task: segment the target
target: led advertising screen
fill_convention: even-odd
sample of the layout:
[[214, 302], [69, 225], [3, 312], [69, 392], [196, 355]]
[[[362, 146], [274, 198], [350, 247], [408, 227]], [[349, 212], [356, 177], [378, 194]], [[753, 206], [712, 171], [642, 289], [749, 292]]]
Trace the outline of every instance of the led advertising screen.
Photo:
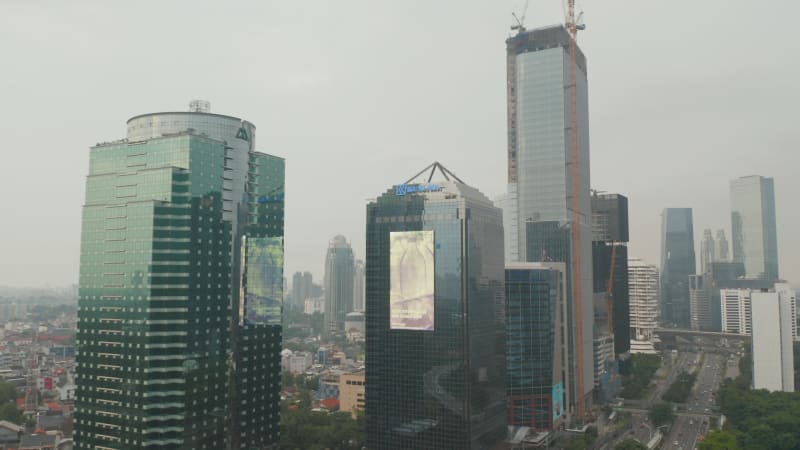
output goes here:
[[247, 237], [245, 248], [245, 272], [246, 276], [244, 312], [243, 316], [245, 324], [262, 324], [281, 325], [283, 290], [283, 268], [284, 258], [282, 237], [268, 237], [264, 238]]
[[434, 279], [435, 275], [434, 260], [434, 231], [429, 231], [390, 232], [390, 329], [421, 330], [430, 331], [434, 330]]
[[553, 421], [555, 421], [563, 415], [564, 411], [564, 388], [563, 381], [553, 386], [552, 391], [552, 413]]

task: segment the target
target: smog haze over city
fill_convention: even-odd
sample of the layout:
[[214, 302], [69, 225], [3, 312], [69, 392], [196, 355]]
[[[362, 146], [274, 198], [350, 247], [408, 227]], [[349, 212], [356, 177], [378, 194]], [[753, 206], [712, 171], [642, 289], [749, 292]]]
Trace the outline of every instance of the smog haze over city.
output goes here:
[[[125, 120], [142, 113], [186, 110], [190, 99], [210, 100], [212, 112], [240, 117], [257, 125], [256, 149], [286, 158], [285, 274], [308, 270], [322, 280], [325, 249], [333, 235], [342, 234], [351, 241], [357, 259], [365, 255], [365, 203], [436, 160], [491, 197], [504, 192], [506, 183], [506, 105], [505, 40], [510, 34], [511, 12], [523, 10], [523, 1], [158, 2], [44, 1], [7, 1], [0, 5], [1, 119], [5, 159], [0, 174], [6, 212], [0, 226], [0, 286], [63, 286], [77, 283], [81, 216], [90, 145], [125, 137]], [[694, 211], [694, 237], [699, 242], [704, 228], [731, 230], [729, 181], [753, 173], [774, 178], [781, 278], [800, 283], [799, 214], [794, 197], [800, 190], [797, 119], [800, 71], [794, 27], [800, 8], [796, 2], [697, 2], [688, 0], [640, 2], [579, 2], [587, 27], [578, 40], [588, 59], [592, 188], [621, 193], [630, 198], [630, 255], [658, 265], [661, 209], [690, 206]], [[524, 19], [528, 29], [564, 21], [560, 1], [531, 0]]]

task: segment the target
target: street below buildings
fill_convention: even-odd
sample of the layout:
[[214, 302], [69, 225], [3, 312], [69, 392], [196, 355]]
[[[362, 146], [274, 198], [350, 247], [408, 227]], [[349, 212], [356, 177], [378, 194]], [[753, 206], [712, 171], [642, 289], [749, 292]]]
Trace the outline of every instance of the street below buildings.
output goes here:
[[[656, 447], [666, 450], [691, 450], [696, 448], [697, 443], [708, 433], [712, 423], [716, 423], [719, 418], [719, 413], [715, 405], [715, 396], [723, 379], [727, 376], [734, 376], [738, 373], [737, 358], [728, 359], [723, 353], [709, 347], [707, 351], [680, 351], [676, 354], [667, 354], [661, 368], [654, 377], [654, 383], [649, 394], [642, 400], [626, 401], [624, 405], [615, 409], [621, 413], [630, 413], [629, 422], [615, 430], [609, 425], [609, 433], [599, 439], [592, 448], [597, 449], [612, 449], [619, 443], [627, 439], [634, 439], [646, 445], [660, 433], [666, 433]], [[675, 419], [671, 426], [656, 427], [649, 416], [650, 407], [661, 401], [663, 396], [681, 372], [696, 373], [697, 377], [690, 394], [684, 403], [674, 404]]]

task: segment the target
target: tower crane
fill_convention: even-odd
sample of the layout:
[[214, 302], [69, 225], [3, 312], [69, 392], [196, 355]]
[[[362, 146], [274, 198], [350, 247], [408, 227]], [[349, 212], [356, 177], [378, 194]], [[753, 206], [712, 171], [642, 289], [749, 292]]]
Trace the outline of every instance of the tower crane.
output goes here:
[[512, 31], [525, 32], [524, 22], [528, 7], [528, 0], [526, 0], [521, 16], [517, 17], [516, 13], [512, 12], [512, 16], [516, 23], [510, 27]]

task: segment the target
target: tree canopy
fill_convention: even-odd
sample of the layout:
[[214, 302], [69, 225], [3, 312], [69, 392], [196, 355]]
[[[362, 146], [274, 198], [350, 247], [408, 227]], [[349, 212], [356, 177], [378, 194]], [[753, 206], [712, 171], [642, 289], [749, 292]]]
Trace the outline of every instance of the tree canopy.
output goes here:
[[643, 396], [651, 380], [661, 363], [661, 359], [659, 355], [638, 354], [633, 354], [629, 363], [622, 366], [624, 368], [623, 377], [623, 389], [620, 395], [624, 398], [629, 399], [638, 399]]
[[650, 410], [649, 414], [652, 421], [658, 426], [672, 423], [675, 417], [673, 413], [672, 407], [671, 403], [664, 402], [660, 402], [653, 405]]

